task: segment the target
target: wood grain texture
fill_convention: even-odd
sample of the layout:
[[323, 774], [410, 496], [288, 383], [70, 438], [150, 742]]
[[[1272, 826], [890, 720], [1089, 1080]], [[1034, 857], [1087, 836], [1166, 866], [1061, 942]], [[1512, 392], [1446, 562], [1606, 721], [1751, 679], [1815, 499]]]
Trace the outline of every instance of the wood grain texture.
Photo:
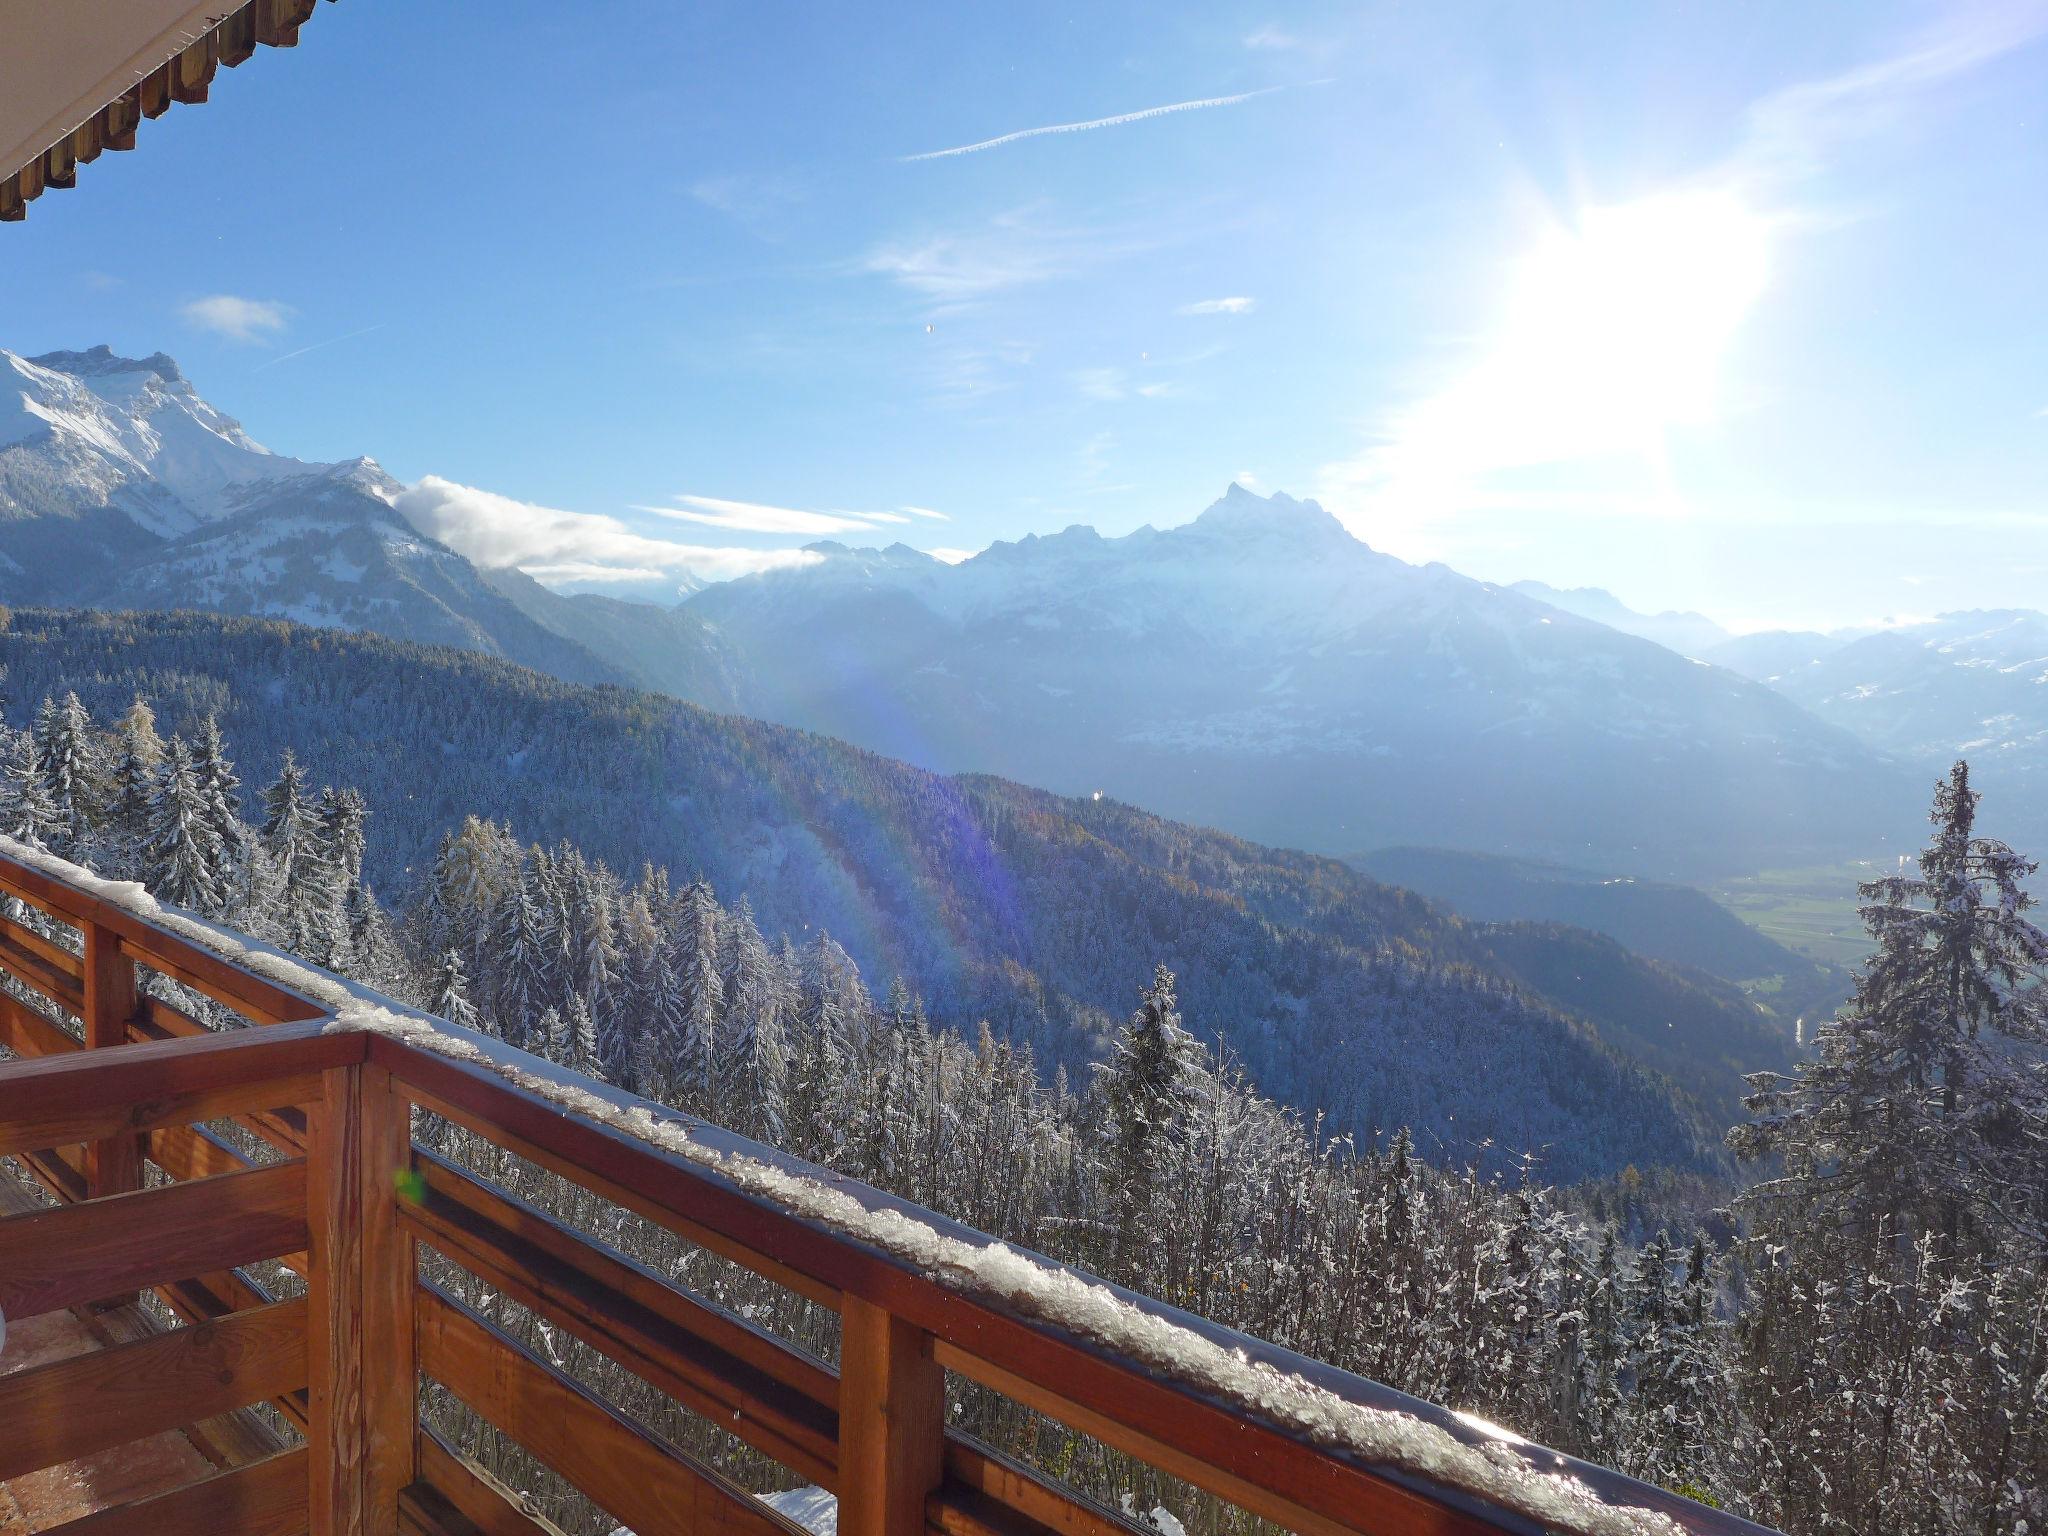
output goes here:
[[295, 1251], [307, 1242], [305, 1164], [293, 1162], [0, 1219], [0, 1314], [26, 1317]]
[[322, 1069], [363, 1059], [363, 1036], [345, 1033], [325, 1034], [315, 1022], [260, 1030], [242, 1030], [193, 1039], [54, 1055], [8, 1064], [0, 1074], [0, 1153], [71, 1143], [242, 1114], [317, 1098]]
[[56, 1527], [46, 1536], [301, 1536], [308, 1520], [305, 1449], [297, 1447], [157, 1496], [102, 1510]]
[[[139, 988], [134, 964], [121, 954], [116, 936], [96, 924], [88, 924], [84, 932], [82, 1016], [85, 1044], [90, 1050], [127, 1044], [129, 1024], [138, 1009]], [[140, 1188], [141, 1140], [134, 1131], [125, 1129], [92, 1141], [87, 1151], [88, 1192], [96, 1198]]]
[[362, 1316], [360, 1344], [364, 1356], [362, 1404], [366, 1430], [365, 1527], [370, 1536], [397, 1536], [401, 1493], [415, 1482], [418, 1383], [415, 1350], [416, 1245], [411, 1230], [399, 1223], [400, 1180], [411, 1168], [410, 1106], [383, 1068], [368, 1065], [358, 1068], [360, 1128], [358, 1169], [361, 1234], [359, 1253]]
[[844, 1536], [922, 1536], [926, 1523], [926, 1501], [943, 1482], [945, 1378], [933, 1354], [931, 1336], [881, 1308], [848, 1296], [842, 1306], [839, 1431], [839, 1528]]
[[829, 1369], [769, 1335], [562, 1225], [531, 1205], [488, 1188], [442, 1159], [420, 1152], [415, 1161], [426, 1187], [422, 1201], [403, 1210], [404, 1219], [439, 1250], [541, 1316], [561, 1326], [669, 1395], [822, 1487], [837, 1487], [837, 1383]]
[[[409, 1504], [422, 1522], [429, 1517], [438, 1524], [423, 1536], [549, 1536], [564, 1536], [560, 1529], [531, 1506], [530, 1502], [453, 1448], [432, 1430], [422, 1425], [417, 1441], [417, 1460], [422, 1480], [400, 1500], [403, 1511]], [[454, 1527], [448, 1519], [451, 1510], [467, 1528]], [[422, 1498], [421, 1494], [435, 1495], [438, 1505]]]
[[797, 1528], [722, 1476], [672, 1448], [458, 1304], [424, 1285], [419, 1292], [419, 1359], [421, 1368], [640, 1536], [800, 1536]]
[[278, 1395], [306, 1379], [306, 1305], [294, 1300], [0, 1377], [0, 1480], [65, 1462]]
[[308, 1444], [311, 1536], [362, 1536], [366, 1529], [367, 1434], [364, 1413], [361, 1136], [361, 1065], [331, 1069], [325, 1075], [321, 1100], [313, 1107], [309, 1130], [308, 1352], [310, 1359]]

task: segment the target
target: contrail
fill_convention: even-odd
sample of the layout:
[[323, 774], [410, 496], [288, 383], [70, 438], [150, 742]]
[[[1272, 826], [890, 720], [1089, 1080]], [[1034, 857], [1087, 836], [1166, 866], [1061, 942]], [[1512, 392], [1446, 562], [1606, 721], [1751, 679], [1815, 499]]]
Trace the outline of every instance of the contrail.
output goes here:
[[[1100, 119], [1030, 128], [971, 144], [900, 157], [900, 163], [911, 163], [970, 154], [1019, 141], [1045, 135], [1073, 133], [1126, 124], [1182, 112], [1233, 105], [1264, 95], [1296, 88], [1291, 85], [1278, 85], [1248, 92], [1158, 106]], [[1320, 80], [1305, 83], [1313, 86], [1329, 82]]]
[[377, 324], [293, 350], [258, 364], [252, 371], [259, 371], [310, 352], [367, 334], [384, 327], [389, 322], [379, 322]]

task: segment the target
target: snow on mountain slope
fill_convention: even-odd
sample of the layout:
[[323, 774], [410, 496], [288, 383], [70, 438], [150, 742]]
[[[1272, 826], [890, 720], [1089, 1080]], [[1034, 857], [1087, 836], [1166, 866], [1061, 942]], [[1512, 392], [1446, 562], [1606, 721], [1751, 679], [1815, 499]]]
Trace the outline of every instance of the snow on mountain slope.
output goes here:
[[1931, 620], [1830, 644], [1770, 677], [1771, 685], [1806, 708], [1877, 747], [1928, 768], [1944, 767], [1957, 756], [1966, 756], [1983, 775], [2039, 774], [2048, 769], [2048, 614], [2030, 610], [1979, 610], [1945, 614]]
[[392, 509], [401, 485], [367, 457], [325, 465], [272, 453], [199, 395], [165, 354], [131, 360], [101, 347], [28, 358], [0, 350], [0, 600], [108, 608], [193, 608], [357, 629], [497, 654], [578, 681], [625, 681], [630, 674], [601, 660], [575, 637], [534, 621], [453, 550], [420, 533]]
[[1085, 527], [1001, 545], [953, 567], [901, 547], [872, 552], [818, 544], [821, 563], [721, 584], [685, 603], [725, 645], [739, 708], [941, 769], [989, 771], [1074, 792], [1101, 790], [1160, 811], [1281, 844], [1333, 852], [1422, 834], [1453, 845], [1567, 859], [1589, 856], [1647, 874], [1736, 865], [1767, 852], [1870, 848], [1905, 801], [1900, 775], [1857, 742], [1746, 679], [1439, 565], [1416, 567], [1370, 549], [1314, 503], [1232, 490], [1189, 525], [1105, 539]]

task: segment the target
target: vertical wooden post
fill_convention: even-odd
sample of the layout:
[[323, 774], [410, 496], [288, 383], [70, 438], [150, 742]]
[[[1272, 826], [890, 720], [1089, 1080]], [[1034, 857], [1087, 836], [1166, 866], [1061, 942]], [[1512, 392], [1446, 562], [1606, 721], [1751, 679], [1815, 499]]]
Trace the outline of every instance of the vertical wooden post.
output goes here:
[[[119, 952], [118, 936], [98, 924], [84, 925], [83, 1016], [85, 1044], [89, 1049], [127, 1044], [129, 1026], [138, 1009], [139, 995], [135, 964]], [[132, 1133], [97, 1140], [87, 1148], [87, 1189], [91, 1197], [127, 1192], [140, 1188], [141, 1138]]]
[[927, 1496], [939, 1487], [943, 1473], [945, 1396], [943, 1371], [933, 1357], [931, 1336], [879, 1307], [847, 1295], [842, 1302], [839, 1438], [839, 1529], [843, 1536], [923, 1536]]
[[362, 1066], [348, 1066], [324, 1072], [322, 1101], [310, 1107], [308, 1118], [308, 1326], [309, 1410], [307, 1435], [310, 1536], [365, 1536], [366, 1445], [364, 1416], [362, 1243]]
[[410, 1106], [385, 1069], [363, 1064], [325, 1072], [323, 1098], [310, 1111], [308, 1143], [309, 1251], [309, 1463], [311, 1536], [397, 1536], [400, 1494], [416, 1477], [415, 1246], [396, 1224], [400, 1174], [410, 1170]]
[[417, 1267], [415, 1241], [398, 1223], [399, 1201], [411, 1198], [410, 1103], [386, 1069], [367, 1065], [362, 1069], [360, 1096], [363, 1130], [361, 1168], [364, 1408], [367, 1423], [366, 1536], [398, 1536], [399, 1494], [416, 1479], [417, 1375], [415, 1345]]

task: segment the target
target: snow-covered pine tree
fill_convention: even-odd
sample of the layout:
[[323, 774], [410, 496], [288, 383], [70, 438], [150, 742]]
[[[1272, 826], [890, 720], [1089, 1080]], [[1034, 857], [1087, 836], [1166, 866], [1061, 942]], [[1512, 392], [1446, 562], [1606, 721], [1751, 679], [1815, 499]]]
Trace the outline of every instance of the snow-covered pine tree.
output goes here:
[[745, 895], [722, 926], [721, 976], [724, 1004], [715, 1087], [708, 1113], [721, 1125], [759, 1140], [778, 1144], [784, 1135], [787, 1072], [785, 986], [778, 964], [761, 936]]
[[11, 734], [5, 744], [6, 757], [4, 775], [0, 775], [0, 831], [27, 845], [47, 851], [64, 836], [65, 826], [43, 780], [32, 735], [25, 731]]
[[97, 747], [92, 734], [90, 718], [74, 692], [67, 692], [60, 704], [46, 698], [38, 712], [34, 730], [36, 768], [49, 804], [55, 809], [56, 829], [49, 845], [52, 851], [67, 857], [90, 855], [90, 836], [99, 816], [103, 788]]
[[466, 1028], [477, 1029], [481, 1027], [481, 1021], [469, 994], [469, 982], [459, 952], [452, 948], [444, 952], [435, 976], [428, 1010], [452, 1023]]
[[1158, 1246], [1163, 1219], [1162, 1204], [1175, 1190], [1190, 1121], [1196, 1111], [1195, 1076], [1200, 1068], [1200, 1047], [1181, 1029], [1173, 973], [1162, 963], [1113, 1047], [1111, 1059], [1099, 1067], [1099, 1089], [1104, 1104], [1106, 1170], [1117, 1207], [1112, 1264], [1141, 1264], [1136, 1249]]
[[165, 901], [205, 915], [219, 915], [224, 907], [225, 892], [221, 881], [222, 853], [213, 843], [204, 798], [193, 770], [190, 751], [183, 739], [174, 736], [166, 749], [150, 813], [142, 860], [143, 877], [151, 890]]
[[581, 992], [571, 992], [568, 1006], [562, 1017], [569, 1041], [568, 1064], [586, 1075], [603, 1079], [609, 1076], [605, 1069], [598, 1027], [588, 1003]]
[[153, 809], [166, 748], [155, 727], [154, 715], [145, 700], [138, 695], [115, 725], [110, 776], [110, 792], [101, 862], [109, 871], [132, 877], [140, 872], [143, 851], [150, 838]]
[[1975, 835], [1978, 795], [1960, 761], [1937, 788], [1931, 818], [1936, 829], [1914, 876], [1893, 875], [1861, 885], [1863, 919], [1879, 949], [1863, 967], [1853, 999], [1817, 1036], [1815, 1054], [1792, 1075], [1755, 1074], [1749, 1104], [1756, 1119], [1731, 1131], [1730, 1142], [1744, 1157], [1780, 1156], [1782, 1173], [1745, 1191], [1740, 1204], [1754, 1234], [1794, 1239], [1823, 1227], [1904, 1259], [1921, 1232], [1936, 1232], [1948, 1252], [1981, 1251], [2018, 1239], [2035, 1256], [2048, 1251], [2048, 1035], [2048, 936], [2025, 916], [2034, 903], [2021, 884], [2038, 867], [2001, 842]]

